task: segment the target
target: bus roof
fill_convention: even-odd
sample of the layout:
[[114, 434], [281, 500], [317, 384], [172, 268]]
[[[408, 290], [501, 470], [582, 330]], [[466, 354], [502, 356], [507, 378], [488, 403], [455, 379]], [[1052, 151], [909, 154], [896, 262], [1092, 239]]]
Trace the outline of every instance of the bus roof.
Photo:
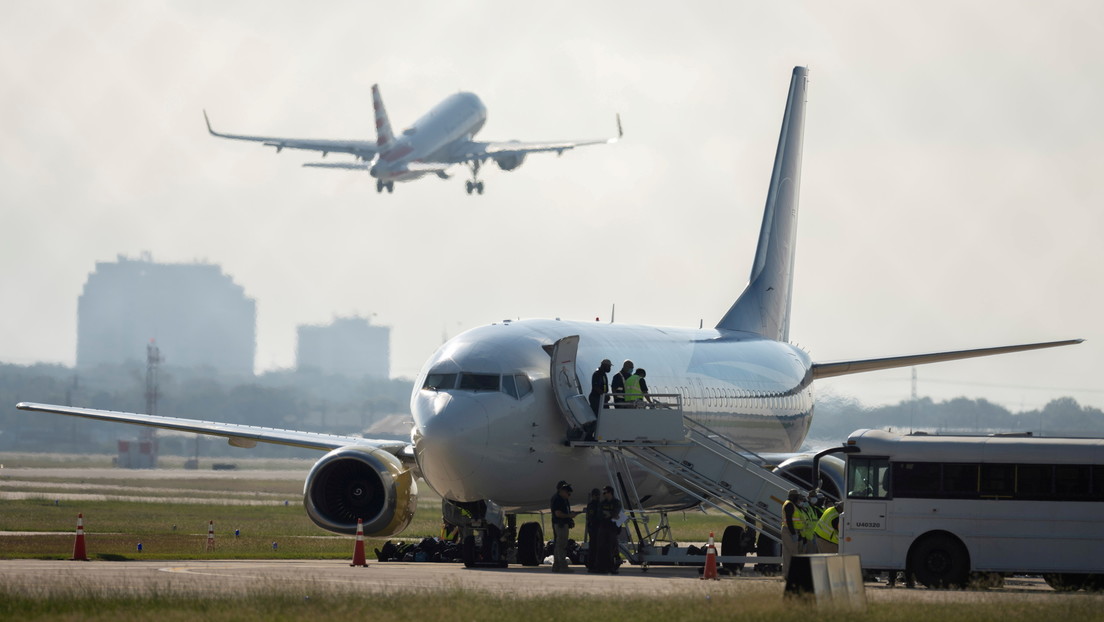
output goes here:
[[887, 456], [894, 461], [984, 463], [1094, 464], [1104, 464], [1104, 439], [1015, 436], [947, 436], [920, 434], [903, 435], [882, 430], [863, 429], [854, 432], [848, 437], [847, 445], [857, 447], [862, 455]]

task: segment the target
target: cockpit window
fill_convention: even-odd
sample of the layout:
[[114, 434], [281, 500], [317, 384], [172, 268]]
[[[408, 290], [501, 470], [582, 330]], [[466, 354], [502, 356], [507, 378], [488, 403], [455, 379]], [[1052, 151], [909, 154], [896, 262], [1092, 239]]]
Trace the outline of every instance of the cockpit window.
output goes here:
[[532, 386], [528, 377], [523, 374], [518, 374], [513, 377], [516, 379], [517, 393], [516, 397], [523, 398], [532, 392]]
[[460, 378], [459, 389], [463, 390], [480, 391], [499, 391], [500, 388], [499, 383], [500, 379], [499, 375], [494, 374], [461, 373]]
[[429, 373], [422, 388], [429, 390], [438, 390], [451, 389], [455, 387], [457, 378], [457, 374], [453, 373]]

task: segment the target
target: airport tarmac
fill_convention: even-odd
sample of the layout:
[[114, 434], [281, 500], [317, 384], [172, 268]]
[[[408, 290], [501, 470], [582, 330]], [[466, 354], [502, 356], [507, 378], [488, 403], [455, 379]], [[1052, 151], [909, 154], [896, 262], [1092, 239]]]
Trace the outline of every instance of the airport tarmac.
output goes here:
[[[0, 560], [0, 586], [44, 597], [54, 594], [77, 593], [193, 594], [211, 596], [233, 596], [257, 592], [300, 591], [305, 598], [328, 593], [387, 593], [452, 589], [521, 596], [556, 595], [589, 596], [701, 596], [736, 593], [749, 596], [782, 596], [784, 584], [778, 577], [723, 577], [716, 581], [702, 581], [694, 568], [680, 567], [623, 567], [619, 576], [589, 575], [583, 567], [575, 567], [573, 574], [553, 574], [550, 567], [493, 569], [468, 569], [459, 564], [380, 562], [369, 561], [367, 567], [353, 567], [341, 560], [217, 561], [105, 561], [81, 562], [50, 560]], [[867, 583], [866, 594], [869, 602], [989, 602], [1005, 604], [1025, 600], [1082, 597], [1104, 599], [1104, 595], [1054, 593], [1039, 577], [1017, 577], [1006, 580], [1004, 588], [992, 590], [945, 591], [885, 587], [883, 583]]]

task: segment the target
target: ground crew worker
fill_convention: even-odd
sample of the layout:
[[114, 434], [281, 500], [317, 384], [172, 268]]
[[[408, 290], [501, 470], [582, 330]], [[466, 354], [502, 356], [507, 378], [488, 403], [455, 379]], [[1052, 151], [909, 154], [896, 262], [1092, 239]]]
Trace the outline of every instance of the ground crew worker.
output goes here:
[[793, 555], [802, 553], [804, 536], [800, 535], [805, 531], [805, 515], [797, 505], [803, 501], [803, 497], [797, 489], [789, 489], [787, 499], [783, 504], [783, 519], [781, 532], [782, 556], [782, 572], [783, 578], [787, 578], [791, 565], [791, 559]]
[[833, 554], [838, 553], [839, 546], [838, 541], [839, 531], [838, 527], [840, 514], [842, 510], [842, 503], [837, 503], [828, 507], [823, 513], [819, 519], [814, 530], [816, 537], [816, 548], [818, 553], [829, 553]]
[[610, 387], [611, 392], [613, 395], [614, 408], [620, 408], [625, 407], [625, 400], [624, 396], [625, 390], [625, 381], [633, 374], [634, 368], [634, 363], [630, 360], [625, 360], [621, 369], [618, 373], [613, 376]]
[[594, 572], [601, 573], [618, 574], [618, 554], [619, 538], [621, 526], [615, 523], [621, 513], [622, 503], [615, 497], [613, 488], [607, 485], [603, 489], [599, 506], [598, 537], [598, 552]]
[[815, 530], [821, 514], [819, 508], [812, 503], [807, 498], [803, 498], [798, 504], [798, 511], [803, 512], [804, 524], [804, 528], [801, 533], [800, 550], [800, 554], [813, 554], [818, 553]]
[[459, 531], [459, 527], [451, 524], [447, 521], [443, 520], [439, 536], [439, 540], [445, 542], [456, 542], [458, 539]]
[[554, 555], [553, 572], [566, 573], [573, 572], [568, 566], [566, 551], [570, 528], [574, 526], [574, 518], [578, 513], [571, 510], [569, 498], [573, 490], [572, 485], [562, 480], [557, 483], [557, 493], [551, 498], [550, 505], [554, 538]]
[[625, 380], [625, 398], [626, 406], [638, 408], [643, 407], [646, 401], [651, 401], [645, 379], [646, 371], [642, 368], [637, 368], [635, 373]]
[[589, 500], [585, 509], [586, 527], [586, 531], [588, 543], [588, 552], [585, 564], [589, 572], [596, 572], [596, 561], [599, 554], [598, 547], [600, 537], [598, 534], [600, 526], [601, 517], [600, 506], [600, 491], [597, 487], [590, 491]]

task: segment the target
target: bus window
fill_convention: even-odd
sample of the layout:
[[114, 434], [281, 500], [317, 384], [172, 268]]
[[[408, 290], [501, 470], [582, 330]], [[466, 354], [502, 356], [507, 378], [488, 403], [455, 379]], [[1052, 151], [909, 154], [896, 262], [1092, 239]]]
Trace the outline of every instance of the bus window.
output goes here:
[[889, 494], [888, 486], [889, 466], [889, 460], [885, 458], [874, 458], [851, 456], [848, 461], [847, 484], [848, 489], [847, 496], [851, 498], [888, 498]]
[[940, 463], [924, 463], [906, 462], [904, 463], [894, 463], [892, 468], [893, 478], [893, 488], [895, 497], [922, 498], [931, 498], [939, 496], [940, 486]]
[[1016, 467], [1016, 499], [1044, 499], [1052, 496], [1052, 489], [1053, 467], [1049, 465], [1021, 464]]
[[944, 495], [948, 497], [976, 497], [978, 492], [978, 464], [958, 464], [950, 463], [943, 465], [943, 473], [942, 484]]
[[982, 496], [989, 497], [1013, 497], [1015, 469], [1014, 465], [1000, 464], [982, 464], [980, 468], [980, 491]]
[[1055, 492], [1057, 497], [1065, 499], [1082, 498], [1087, 497], [1090, 492], [1090, 477], [1091, 467], [1083, 465], [1056, 465], [1055, 470]]

